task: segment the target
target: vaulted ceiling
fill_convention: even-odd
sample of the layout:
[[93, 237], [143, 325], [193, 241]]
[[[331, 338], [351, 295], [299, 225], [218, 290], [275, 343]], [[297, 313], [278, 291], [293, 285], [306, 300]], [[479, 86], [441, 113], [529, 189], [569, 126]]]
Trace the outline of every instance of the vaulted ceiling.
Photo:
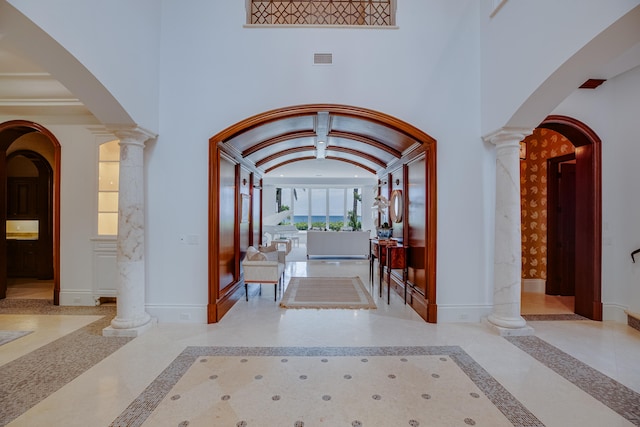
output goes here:
[[386, 114], [366, 109], [342, 105], [324, 104], [311, 104], [290, 107], [271, 111], [252, 117], [231, 127], [212, 138], [211, 142], [219, 144], [227, 151], [243, 159], [265, 175], [278, 171], [288, 165], [301, 162], [303, 166], [319, 160], [339, 162], [357, 167], [364, 173], [379, 175], [422, 146], [433, 141], [428, 135], [408, 124]]

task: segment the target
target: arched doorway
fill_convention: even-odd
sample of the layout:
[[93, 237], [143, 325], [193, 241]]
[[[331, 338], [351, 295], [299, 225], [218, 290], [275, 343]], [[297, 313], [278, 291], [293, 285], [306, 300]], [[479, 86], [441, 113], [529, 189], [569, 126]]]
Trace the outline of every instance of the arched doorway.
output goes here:
[[[256, 115], [229, 127], [209, 139], [209, 288], [208, 317], [210, 323], [217, 322], [241, 296], [243, 279], [240, 261], [249, 245], [259, 244], [261, 235], [262, 177], [268, 173], [293, 162], [313, 161], [318, 159], [318, 144], [322, 145], [323, 161], [339, 161], [355, 165], [379, 177], [378, 192], [383, 186], [389, 197], [393, 189], [401, 189], [405, 206], [401, 234], [407, 251], [406, 262], [407, 277], [399, 288], [407, 292], [407, 303], [428, 322], [437, 323], [436, 282], [436, 141], [423, 131], [399, 119], [380, 112], [359, 107], [334, 104], [308, 104], [281, 108]], [[253, 214], [246, 220], [240, 214], [245, 206], [249, 206], [248, 211]]]
[[[0, 124], [0, 183], [4, 184], [0, 186], [0, 242], [0, 298], [6, 298], [8, 265], [8, 245], [6, 224], [9, 217], [18, 220], [24, 219], [37, 222], [38, 238], [29, 245], [36, 255], [46, 261], [38, 264], [34, 271], [35, 276], [53, 278], [53, 300], [55, 305], [59, 305], [60, 279], [60, 173], [60, 144], [52, 133], [40, 125], [29, 121], [16, 120]], [[11, 159], [22, 159], [31, 163], [37, 172], [37, 177], [32, 182], [34, 186], [46, 188], [43, 197], [37, 198], [36, 207], [31, 209], [29, 199], [36, 199], [35, 195], [30, 195], [29, 180], [17, 180], [17, 191], [21, 194], [20, 206], [8, 206], [14, 202], [8, 198], [8, 166]], [[36, 133], [41, 135], [51, 155], [49, 160], [35, 150], [27, 149], [28, 145], [17, 150], [11, 150], [12, 144], [25, 136]]]
[[[575, 153], [569, 154], [559, 153], [549, 160], [550, 167], [556, 167], [564, 162], [575, 163], [572, 167], [574, 179], [571, 209], [575, 211], [572, 221], [574, 235], [572, 245], [576, 252], [567, 257], [568, 247], [561, 248], [557, 245], [558, 235], [554, 233], [558, 219], [557, 211], [551, 208], [557, 193], [551, 178], [547, 181], [548, 195], [548, 228], [547, 248], [548, 270], [547, 279], [561, 270], [568, 271], [572, 276], [571, 281], [576, 284], [572, 289], [575, 295], [575, 313], [593, 320], [602, 320], [601, 283], [601, 142], [597, 135], [587, 125], [570, 117], [554, 115], [547, 117], [537, 128], [542, 129], [549, 129], [565, 137], [575, 148]], [[552, 291], [554, 295], [562, 292]]]

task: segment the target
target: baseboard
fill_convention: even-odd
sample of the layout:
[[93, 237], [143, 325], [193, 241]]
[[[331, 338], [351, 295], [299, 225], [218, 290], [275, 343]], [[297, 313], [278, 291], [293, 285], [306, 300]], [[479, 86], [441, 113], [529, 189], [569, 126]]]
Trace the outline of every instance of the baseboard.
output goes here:
[[438, 304], [438, 323], [479, 323], [492, 312], [493, 307], [489, 305], [482, 306], [476, 305], [463, 306], [459, 305], [446, 305]]
[[207, 305], [162, 305], [146, 304], [146, 310], [150, 315], [158, 320], [158, 323], [186, 323], [207, 324], [208, 312]]
[[544, 294], [546, 289], [546, 280], [542, 279], [522, 279], [522, 288], [524, 292], [533, 293], [539, 293]]
[[96, 296], [92, 290], [61, 290], [59, 294], [59, 302], [61, 306], [96, 306]]
[[627, 313], [628, 307], [621, 306], [616, 304], [609, 304], [603, 303], [603, 321], [613, 321], [623, 323], [627, 323]]

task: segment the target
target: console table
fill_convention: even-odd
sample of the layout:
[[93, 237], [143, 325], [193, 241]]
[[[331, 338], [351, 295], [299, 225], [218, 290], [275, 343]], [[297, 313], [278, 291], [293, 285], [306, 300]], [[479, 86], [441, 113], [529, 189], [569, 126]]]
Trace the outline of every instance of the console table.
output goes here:
[[386, 240], [372, 239], [370, 249], [370, 280], [373, 281], [373, 266], [376, 258], [378, 260], [379, 276], [379, 294], [382, 298], [383, 277], [386, 266], [387, 278], [387, 302], [390, 303], [391, 273], [392, 269], [402, 269], [402, 279], [404, 286], [404, 301], [406, 305], [407, 286], [406, 282], [407, 274], [407, 246], [399, 245], [397, 241], [393, 240]]

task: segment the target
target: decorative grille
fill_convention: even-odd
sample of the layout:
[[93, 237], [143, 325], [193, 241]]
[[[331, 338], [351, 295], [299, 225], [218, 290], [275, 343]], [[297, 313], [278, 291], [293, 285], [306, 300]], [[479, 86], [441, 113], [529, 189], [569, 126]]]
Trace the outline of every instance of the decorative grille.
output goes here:
[[250, 23], [260, 25], [332, 25], [355, 26], [394, 26], [394, 17], [392, 4], [396, 0], [251, 0]]

